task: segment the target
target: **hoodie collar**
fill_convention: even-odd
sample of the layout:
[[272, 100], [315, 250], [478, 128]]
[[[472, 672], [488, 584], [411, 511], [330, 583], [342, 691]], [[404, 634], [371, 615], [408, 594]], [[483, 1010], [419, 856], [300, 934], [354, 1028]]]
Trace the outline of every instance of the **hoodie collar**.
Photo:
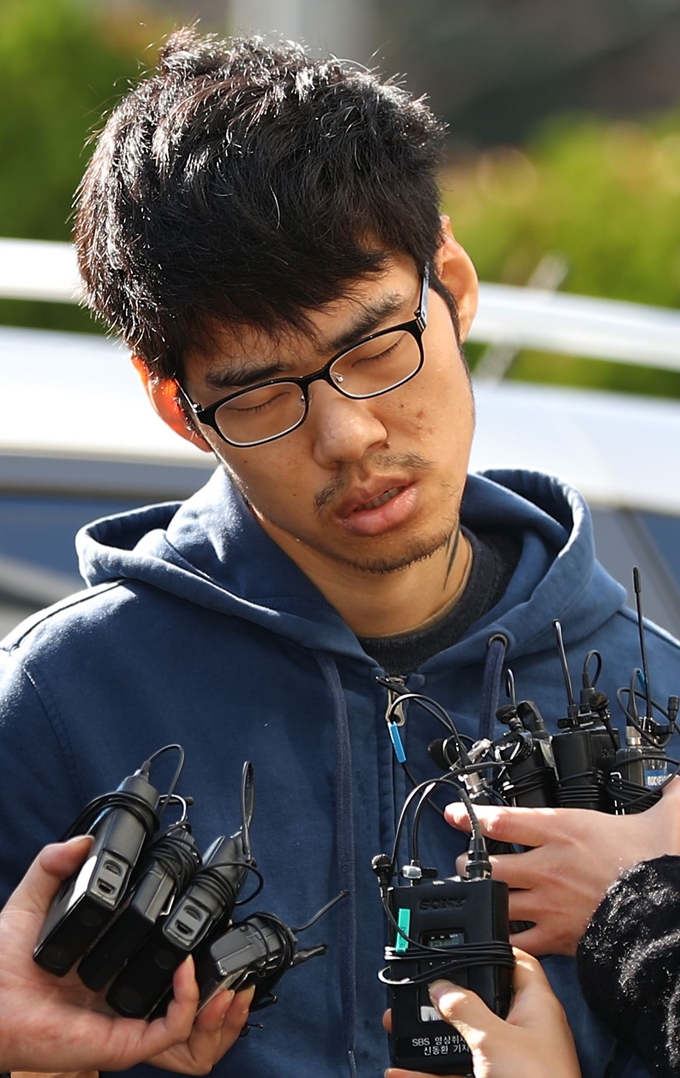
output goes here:
[[[264, 532], [223, 469], [219, 467], [206, 485], [184, 504], [172, 503], [148, 507], [95, 522], [80, 532], [77, 539], [81, 571], [91, 586], [115, 579], [143, 581], [204, 606], [254, 621], [307, 646], [367, 660], [355, 636], [311, 581]], [[508, 658], [553, 647], [552, 620], [560, 618], [567, 643], [587, 635], [622, 606], [626, 592], [596, 563], [589, 509], [576, 490], [544, 474], [513, 470], [500, 470], [469, 476], [461, 510], [462, 522], [474, 532], [509, 530], [521, 537], [523, 553], [503, 600], [446, 654], [461, 662], [483, 662], [487, 638], [496, 631], [508, 638]]]

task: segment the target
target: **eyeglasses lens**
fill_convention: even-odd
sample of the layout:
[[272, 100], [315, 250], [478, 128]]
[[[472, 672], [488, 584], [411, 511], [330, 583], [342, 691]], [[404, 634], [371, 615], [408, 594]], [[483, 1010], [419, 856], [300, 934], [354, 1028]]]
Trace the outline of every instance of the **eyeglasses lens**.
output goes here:
[[[421, 365], [420, 345], [413, 334], [406, 330], [396, 330], [383, 333], [343, 353], [331, 366], [329, 371], [331, 384], [345, 396], [358, 399], [379, 395], [397, 387], [415, 374]], [[216, 411], [215, 419], [221, 433], [232, 443], [246, 445], [269, 440], [294, 429], [302, 420], [305, 410], [305, 401], [299, 385], [292, 382], [279, 382], [272, 385], [259, 387], [226, 402]]]

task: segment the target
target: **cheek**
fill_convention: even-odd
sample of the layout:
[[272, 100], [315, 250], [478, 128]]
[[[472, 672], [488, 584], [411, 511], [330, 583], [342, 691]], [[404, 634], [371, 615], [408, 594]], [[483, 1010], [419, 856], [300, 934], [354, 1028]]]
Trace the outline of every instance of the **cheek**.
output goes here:
[[273, 506], [297, 502], [304, 491], [305, 477], [305, 469], [301, 460], [297, 457], [278, 450], [262, 460], [242, 459], [234, 469], [237, 474], [243, 490], [247, 493], [252, 504], [266, 509]]

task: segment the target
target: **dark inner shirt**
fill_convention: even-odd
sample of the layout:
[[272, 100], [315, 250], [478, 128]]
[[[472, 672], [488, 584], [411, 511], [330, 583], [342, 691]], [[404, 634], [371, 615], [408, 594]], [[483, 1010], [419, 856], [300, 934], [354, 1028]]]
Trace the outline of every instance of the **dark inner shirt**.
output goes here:
[[472, 548], [472, 564], [467, 584], [459, 601], [439, 620], [425, 628], [389, 636], [358, 638], [366, 653], [379, 662], [390, 676], [407, 676], [428, 659], [458, 642], [472, 626], [501, 600], [518, 563], [521, 551], [521, 541], [510, 533], [484, 533], [475, 535], [467, 529], [462, 529]]

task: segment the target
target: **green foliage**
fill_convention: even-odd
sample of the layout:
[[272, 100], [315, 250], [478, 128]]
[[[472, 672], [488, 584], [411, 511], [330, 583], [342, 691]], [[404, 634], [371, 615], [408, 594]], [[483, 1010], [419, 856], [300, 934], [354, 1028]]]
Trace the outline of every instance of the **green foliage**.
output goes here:
[[[138, 76], [145, 46], [159, 27], [141, 27], [128, 10], [126, 21], [98, 16], [96, 7], [73, 0], [0, 0], [0, 157], [0, 236], [68, 240], [73, 196], [90, 153], [85, 141], [99, 125], [102, 114], [126, 91], [130, 79]], [[95, 327], [88, 314], [73, 307], [4, 300], [0, 306], [2, 322], [90, 330]]]
[[[647, 123], [608, 123], [587, 117], [561, 118], [543, 127], [526, 149], [498, 148], [455, 162], [443, 173], [444, 203], [458, 237], [472, 255], [483, 279], [524, 285], [546, 252], [565, 256], [570, 270], [564, 288], [573, 292], [676, 307], [680, 302], [680, 113]], [[155, 46], [167, 28], [124, 7], [118, 17], [110, 4], [105, 19], [99, 6], [80, 0], [0, 0], [0, 236], [68, 240], [73, 195], [89, 155], [88, 138], [145, 64], [155, 61]], [[524, 352], [513, 365], [512, 376], [545, 381], [564, 381], [680, 396], [680, 374]], [[0, 323], [92, 331], [96, 327], [87, 313], [71, 306], [0, 299]]]
[[[451, 218], [455, 234], [472, 255], [482, 279], [512, 284], [526, 284], [541, 259], [549, 252], [565, 257], [570, 270], [562, 289], [571, 292], [671, 307], [680, 306], [680, 114], [675, 113], [648, 123], [608, 123], [585, 117], [560, 118], [543, 127], [525, 150], [499, 148], [453, 164], [444, 174], [444, 208]], [[520, 355], [512, 369], [513, 376], [545, 381], [573, 382], [616, 389], [680, 396], [680, 376], [674, 372], [659, 372], [620, 365], [535, 355]]]

